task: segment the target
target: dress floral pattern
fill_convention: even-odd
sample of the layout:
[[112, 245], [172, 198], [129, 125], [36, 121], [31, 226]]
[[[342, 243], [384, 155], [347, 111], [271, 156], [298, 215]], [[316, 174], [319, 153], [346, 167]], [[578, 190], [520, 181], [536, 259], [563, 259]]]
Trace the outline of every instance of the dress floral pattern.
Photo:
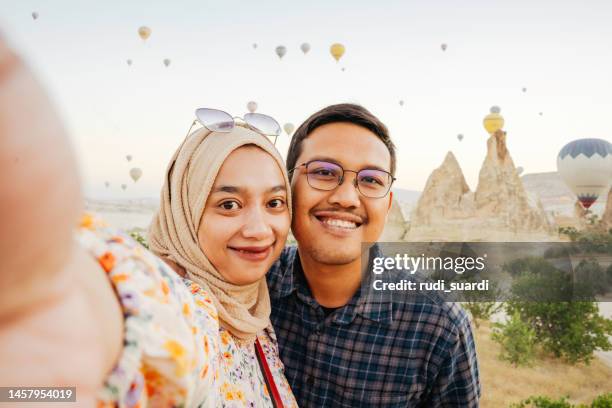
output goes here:
[[[98, 407], [273, 407], [257, 360], [254, 345], [238, 343], [228, 331], [220, 327], [216, 310], [207, 292], [190, 280], [181, 278], [161, 260], [124, 233], [108, 228], [100, 221], [90, 216], [84, 216], [76, 237], [106, 272], [120, 302], [124, 317], [124, 347], [115, 367], [108, 377], [98, 399]], [[270, 327], [257, 334], [285, 407], [298, 407], [284, 374], [274, 331]]]

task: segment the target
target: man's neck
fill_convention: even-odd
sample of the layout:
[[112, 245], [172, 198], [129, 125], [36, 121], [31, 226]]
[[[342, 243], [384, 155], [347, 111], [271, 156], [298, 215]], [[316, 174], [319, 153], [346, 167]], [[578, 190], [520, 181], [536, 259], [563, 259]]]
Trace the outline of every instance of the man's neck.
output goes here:
[[361, 259], [357, 259], [351, 263], [340, 265], [333, 265], [323, 264], [316, 261], [303, 251], [299, 253], [301, 264], [304, 274], [315, 300], [322, 306], [330, 308], [340, 307], [346, 305], [357, 291], [361, 283]]

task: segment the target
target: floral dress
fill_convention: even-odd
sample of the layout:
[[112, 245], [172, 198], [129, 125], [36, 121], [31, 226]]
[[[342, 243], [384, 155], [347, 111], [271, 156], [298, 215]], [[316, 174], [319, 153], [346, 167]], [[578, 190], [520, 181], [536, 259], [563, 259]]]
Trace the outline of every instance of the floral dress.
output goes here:
[[[115, 367], [107, 378], [98, 398], [98, 407], [273, 407], [256, 355], [254, 345], [238, 343], [227, 330], [220, 327], [217, 312], [208, 293], [192, 281], [179, 277], [172, 269], [126, 234], [106, 227], [103, 223], [90, 216], [84, 216], [77, 234], [78, 241], [98, 262], [106, 272], [120, 302], [124, 317], [124, 340], [123, 349]], [[296, 402], [283, 372], [283, 366], [278, 356], [278, 348], [274, 331], [270, 327], [257, 334], [285, 407], [297, 407]]]

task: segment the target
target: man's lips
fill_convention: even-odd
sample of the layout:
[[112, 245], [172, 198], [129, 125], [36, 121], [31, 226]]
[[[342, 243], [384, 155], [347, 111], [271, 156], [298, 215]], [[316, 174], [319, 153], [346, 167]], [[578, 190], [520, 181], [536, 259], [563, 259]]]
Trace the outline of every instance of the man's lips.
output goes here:
[[357, 227], [361, 226], [365, 221], [363, 217], [351, 213], [336, 211], [314, 211], [313, 214], [315, 217], [321, 221], [328, 219], [346, 221], [356, 224]]
[[313, 216], [327, 228], [334, 230], [342, 230], [346, 232], [359, 228], [364, 222], [364, 218], [351, 213], [336, 211], [322, 211], [314, 211]]

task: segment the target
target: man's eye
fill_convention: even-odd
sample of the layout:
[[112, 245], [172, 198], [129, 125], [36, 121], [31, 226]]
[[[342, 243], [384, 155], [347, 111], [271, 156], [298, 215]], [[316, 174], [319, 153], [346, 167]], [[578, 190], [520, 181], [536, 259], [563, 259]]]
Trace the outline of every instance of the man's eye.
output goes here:
[[324, 169], [316, 169], [312, 171], [312, 175], [313, 174], [321, 176], [334, 176], [334, 174], [332, 170], [326, 169], [322, 168]]
[[273, 199], [275, 200], [271, 200], [268, 204], [269, 207], [274, 208], [281, 208], [285, 205], [285, 201], [281, 199]]
[[237, 202], [232, 200], [227, 200], [229, 201], [225, 201], [220, 204], [220, 207], [226, 210], [235, 210], [239, 208], [240, 207], [238, 203]]
[[361, 178], [360, 182], [367, 184], [383, 185], [383, 183], [379, 180], [373, 177], [365, 177]]

